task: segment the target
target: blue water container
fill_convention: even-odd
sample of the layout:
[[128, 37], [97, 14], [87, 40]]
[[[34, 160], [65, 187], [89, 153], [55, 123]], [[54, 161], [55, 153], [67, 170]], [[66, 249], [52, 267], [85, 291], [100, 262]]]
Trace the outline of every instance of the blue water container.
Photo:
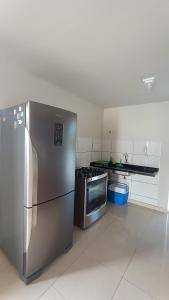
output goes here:
[[108, 185], [107, 200], [108, 198], [108, 202], [109, 201], [116, 204], [121, 205], [121, 206], [126, 204], [128, 200], [129, 192], [129, 188], [127, 184], [117, 182], [113, 182]]

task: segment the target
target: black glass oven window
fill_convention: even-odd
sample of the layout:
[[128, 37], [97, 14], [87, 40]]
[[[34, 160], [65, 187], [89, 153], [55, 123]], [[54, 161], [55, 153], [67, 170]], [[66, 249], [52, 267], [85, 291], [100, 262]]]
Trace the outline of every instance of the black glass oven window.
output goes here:
[[103, 180], [103, 178], [89, 183], [87, 185], [87, 198], [86, 213], [88, 214], [97, 208], [102, 205], [106, 202], [106, 196], [107, 198], [106, 191], [106, 179], [104, 178]]
[[55, 123], [54, 126], [54, 145], [59, 146], [61, 146], [63, 141], [63, 124], [61, 123]]

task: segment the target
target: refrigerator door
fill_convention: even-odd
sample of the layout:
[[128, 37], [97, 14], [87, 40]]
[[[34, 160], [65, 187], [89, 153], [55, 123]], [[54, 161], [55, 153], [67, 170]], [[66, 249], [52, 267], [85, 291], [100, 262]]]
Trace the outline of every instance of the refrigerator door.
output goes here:
[[24, 153], [25, 139], [25, 104], [14, 106], [1, 111], [1, 135], [0, 146], [1, 166], [0, 170], [1, 174], [0, 198], [0, 245], [3, 250], [11, 261], [13, 265], [15, 265], [21, 275], [23, 271], [23, 245], [24, 223], [24, 214], [23, 203], [24, 195], [24, 163], [25, 157]]
[[26, 168], [27, 194], [25, 202], [25, 207], [32, 207], [32, 205], [37, 205], [69, 193], [74, 190], [75, 164], [76, 133], [76, 114], [50, 106], [33, 102], [28, 102], [26, 110]]
[[24, 279], [29, 280], [29, 278], [34, 277], [36, 273], [40, 272], [44, 267], [60, 254], [71, 247], [72, 243], [73, 231], [73, 222], [74, 200], [74, 192], [67, 195], [31, 208], [24, 208], [25, 226], [24, 259]]

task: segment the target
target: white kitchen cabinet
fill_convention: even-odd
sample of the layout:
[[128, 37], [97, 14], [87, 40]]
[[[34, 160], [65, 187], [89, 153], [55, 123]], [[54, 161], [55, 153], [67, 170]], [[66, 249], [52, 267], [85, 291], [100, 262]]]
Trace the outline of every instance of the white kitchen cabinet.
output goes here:
[[140, 182], [132, 180], [132, 185], [131, 194], [134, 194], [139, 195], [146, 198], [146, 197], [149, 198], [154, 199], [158, 199], [158, 192], [159, 188], [158, 185], [151, 184], [142, 182]]
[[159, 173], [154, 177], [141, 175], [137, 174], [133, 174], [131, 175], [132, 181], [136, 181], [149, 184], [153, 184], [157, 185], [159, 182]]
[[158, 206], [158, 199], [149, 198], [144, 196], [139, 195], [132, 193], [130, 195], [130, 199], [141, 202], [147, 204], [151, 205]]

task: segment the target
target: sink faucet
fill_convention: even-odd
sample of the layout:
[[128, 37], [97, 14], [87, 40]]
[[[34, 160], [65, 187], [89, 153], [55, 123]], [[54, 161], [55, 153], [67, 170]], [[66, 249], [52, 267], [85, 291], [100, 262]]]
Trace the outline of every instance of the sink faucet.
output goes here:
[[128, 153], [124, 153], [123, 155], [125, 160], [125, 163], [128, 163]]

